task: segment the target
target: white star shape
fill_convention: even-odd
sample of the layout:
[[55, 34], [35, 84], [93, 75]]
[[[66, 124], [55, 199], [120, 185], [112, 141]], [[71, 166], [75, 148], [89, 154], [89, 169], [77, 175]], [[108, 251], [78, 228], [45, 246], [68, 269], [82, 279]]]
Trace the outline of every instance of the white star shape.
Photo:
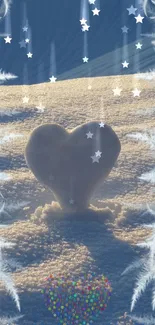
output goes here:
[[141, 49], [143, 44], [139, 43], [135, 44], [135, 45], [137, 49]]
[[90, 132], [90, 130], [87, 134], [86, 132], [87, 137], [88, 138], [86, 139], [91, 138], [93, 137], [93, 133]]
[[4, 37], [5, 43], [11, 43], [12, 37], [11, 39], [8, 35], [5, 39]]
[[97, 157], [101, 158], [101, 154], [103, 153], [98, 150], [99, 151], [95, 152], [96, 157]]
[[122, 63], [123, 67], [124, 68], [128, 68], [129, 63], [126, 61], [125, 61]]
[[122, 90], [121, 88], [116, 87], [114, 90], [113, 88], [114, 96], [120, 96], [120, 94]]
[[99, 13], [101, 11], [96, 8], [92, 10], [93, 14], [93, 16], [96, 15], [98, 15], [99, 17]]
[[29, 97], [25, 96], [23, 99], [23, 103], [28, 103], [29, 101]]
[[74, 204], [74, 200], [72, 199], [70, 199], [69, 202], [70, 204]]
[[128, 33], [128, 29], [130, 29], [126, 26], [125, 26], [121, 28], [123, 33]]
[[53, 76], [50, 78], [49, 77], [50, 81], [51, 82], [56, 82], [57, 78]]
[[30, 41], [27, 37], [25, 40], [26, 43], [29, 43]]
[[25, 26], [22, 28], [24, 33], [25, 32], [29, 29], [27, 28], [29, 27]]
[[105, 125], [102, 121], [101, 123], [99, 123], [100, 128], [103, 127], [103, 129]]
[[89, 58], [88, 57], [84, 57], [83, 60], [84, 63], [88, 63]]
[[99, 161], [100, 157], [96, 157], [96, 155], [92, 156], [91, 155], [92, 161], [93, 159], [92, 163], [96, 162], [99, 163]]
[[139, 98], [141, 91], [136, 88], [132, 91], [132, 92], [135, 98], [137, 95]]
[[28, 58], [32, 58], [33, 54], [30, 52], [28, 53], [27, 54]]
[[82, 26], [82, 31], [89, 31], [90, 26], [89, 26], [86, 24]]
[[24, 48], [22, 47], [26, 48], [26, 44], [24, 40], [22, 40], [18, 43], [20, 44], [20, 48]]
[[92, 86], [90, 85], [88, 85], [88, 90], [91, 90], [92, 88]]
[[129, 9], [128, 7], [127, 10], [129, 11], [129, 15], [131, 15], [131, 14], [135, 15], [135, 10], [136, 12], [137, 8], [134, 8], [132, 4]]
[[142, 19], [143, 21], [144, 17], [143, 17], [139, 14], [138, 16], [134, 17], [136, 19], [136, 23], [140, 23], [138, 22], [143, 23]]
[[87, 21], [86, 19], [82, 18], [80, 21], [81, 25], [85, 25]]
[[90, 5], [91, 4], [95, 4], [95, 1], [97, 0], [89, 0]]

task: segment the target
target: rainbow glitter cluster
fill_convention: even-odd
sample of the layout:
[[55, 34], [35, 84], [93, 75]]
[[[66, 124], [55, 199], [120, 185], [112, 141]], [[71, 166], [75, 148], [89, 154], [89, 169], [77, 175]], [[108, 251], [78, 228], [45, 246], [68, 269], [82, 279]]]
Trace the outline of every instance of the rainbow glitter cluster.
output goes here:
[[54, 318], [58, 321], [58, 325], [86, 325], [93, 324], [94, 322], [105, 309], [107, 307], [107, 303], [110, 297], [112, 290], [111, 286], [107, 278], [102, 275], [97, 276], [93, 271], [93, 274], [86, 274], [75, 280], [75, 277], [58, 274], [56, 276], [52, 275], [45, 279], [46, 281], [46, 288], [41, 291], [44, 296], [45, 303], [48, 309], [52, 314]]

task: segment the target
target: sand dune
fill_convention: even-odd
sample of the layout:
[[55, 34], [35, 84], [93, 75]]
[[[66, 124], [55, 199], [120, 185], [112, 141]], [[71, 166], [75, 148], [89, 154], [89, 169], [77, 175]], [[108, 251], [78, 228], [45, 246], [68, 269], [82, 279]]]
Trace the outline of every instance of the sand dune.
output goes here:
[[[146, 81], [136, 79], [134, 75], [122, 76], [78, 79], [30, 86], [0, 86], [1, 108], [4, 114], [0, 118], [1, 124], [0, 135], [1, 149], [0, 170], [11, 177], [7, 180], [1, 180], [1, 191], [6, 200], [6, 212], [7, 210], [7, 202], [26, 201], [30, 202], [26, 206], [8, 214], [2, 213], [0, 219], [2, 224], [10, 224], [9, 228], [0, 229], [0, 235], [17, 244], [15, 248], [7, 250], [10, 257], [16, 257], [25, 266], [23, 270], [15, 272], [13, 276], [20, 297], [22, 313], [26, 316], [18, 323], [32, 325], [51, 324], [51, 315], [46, 309], [39, 291], [43, 283], [43, 278], [53, 272], [62, 271], [79, 274], [84, 269], [88, 270], [91, 266], [104, 273], [112, 283], [113, 291], [109, 304], [98, 324], [109, 324], [116, 321], [125, 312], [129, 312], [134, 283], [134, 277], [122, 278], [120, 274], [129, 263], [136, 257], [140, 255], [141, 250], [134, 245], [150, 236], [150, 229], [136, 228], [144, 223], [153, 222], [153, 216], [149, 213], [142, 215], [147, 203], [154, 203], [154, 183], [150, 183], [150, 178], [140, 179], [141, 175], [151, 172], [155, 166], [154, 153], [150, 146], [151, 140], [149, 132], [154, 132], [154, 112], [146, 114], [136, 114], [141, 110], [148, 110], [154, 106], [155, 95], [153, 86]], [[55, 199], [51, 192], [37, 181], [27, 167], [24, 158], [24, 150], [30, 133], [33, 129], [41, 124], [53, 122], [60, 124], [69, 130], [83, 123], [96, 120], [102, 121], [111, 126], [118, 136], [122, 146], [117, 165], [111, 172], [109, 176], [99, 188], [97, 188], [91, 200], [92, 208], [94, 212], [92, 218], [83, 216], [81, 220], [67, 220], [61, 214], [59, 206], [50, 203]], [[2, 290], [0, 310], [4, 313], [15, 312], [15, 305]], [[140, 315], [144, 307], [146, 312], [150, 313], [150, 305], [147, 299], [149, 292], [136, 307], [135, 312]], [[45, 106], [44, 113], [39, 113], [35, 107], [41, 103]], [[136, 88], [141, 89], [140, 97], [133, 97], [132, 91]], [[122, 88], [121, 96], [114, 96], [113, 91], [117, 87]], [[147, 138], [142, 136], [137, 139], [129, 136], [137, 133], [148, 135]], [[29, 97], [29, 101], [26, 105], [22, 103], [22, 99], [25, 94]], [[9, 134], [15, 134], [23, 136], [8, 138]], [[11, 112], [11, 116], [5, 115], [5, 110]], [[20, 118], [13, 112], [21, 112]], [[36, 216], [41, 221], [36, 224]], [[33, 312], [35, 307], [38, 312]]]

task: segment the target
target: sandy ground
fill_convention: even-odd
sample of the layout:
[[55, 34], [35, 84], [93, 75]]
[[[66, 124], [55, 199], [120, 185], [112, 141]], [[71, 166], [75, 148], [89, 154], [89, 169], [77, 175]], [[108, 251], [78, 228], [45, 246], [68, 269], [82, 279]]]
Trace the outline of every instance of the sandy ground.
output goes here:
[[[16, 244], [15, 248], [7, 250], [7, 256], [14, 257], [24, 266], [23, 270], [14, 272], [13, 277], [20, 297], [21, 307], [21, 312], [25, 317], [19, 321], [19, 324], [36, 325], [44, 325], [55, 324], [45, 306], [40, 291], [44, 278], [50, 274], [62, 271], [66, 273], [79, 274], [84, 270], [88, 271], [92, 266], [99, 273], [106, 275], [112, 284], [113, 292], [107, 308], [104, 312], [98, 324], [116, 324], [117, 318], [130, 310], [131, 298], [135, 281], [135, 271], [124, 278], [120, 276], [124, 269], [132, 262], [135, 257], [139, 257], [143, 251], [135, 245], [149, 236], [152, 231], [138, 228], [138, 225], [154, 221], [150, 214], [140, 215], [144, 210], [136, 210], [137, 203], [144, 205], [149, 202], [154, 202], [155, 193], [151, 192], [154, 186], [137, 178], [154, 168], [154, 156], [148, 144], [127, 138], [126, 135], [137, 132], [146, 132], [154, 128], [154, 116], [135, 115], [137, 110], [153, 108], [155, 99], [154, 86], [143, 80], [138, 80], [132, 76], [91, 78], [62, 81], [40, 85], [24, 86], [0, 86], [1, 109], [5, 110], [20, 111], [22, 118], [16, 117], [1, 119], [0, 136], [10, 133], [23, 134], [24, 136], [1, 145], [1, 156], [0, 169], [8, 173], [12, 179], [5, 182], [1, 181], [1, 191], [6, 200], [23, 201], [29, 201], [26, 207], [9, 215], [1, 214], [0, 219], [2, 224], [10, 224], [10, 228], [0, 229], [0, 236], [4, 237]], [[24, 151], [30, 132], [40, 124], [56, 122], [69, 130], [81, 124], [94, 120], [98, 120], [110, 125], [119, 137], [122, 146], [117, 166], [111, 172], [108, 178], [95, 192], [91, 200], [92, 217], [91, 210], [85, 215], [70, 219], [65, 216], [59, 216], [60, 208], [56, 204], [50, 205], [54, 198], [50, 191], [39, 184], [27, 167], [24, 158]], [[6, 293], [3, 285], [1, 285], [0, 306], [1, 314], [17, 314], [14, 302]], [[137, 304], [135, 310], [136, 315], [147, 314], [151, 313], [150, 292], [146, 292]], [[121, 96], [114, 96], [112, 89], [118, 87], [122, 88]], [[140, 97], [133, 97], [132, 91], [135, 87], [141, 90]], [[36, 107], [40, 103], [45, 106], [44, 113], [38, 113]], [[26, 95], [30, 98], [27, 104], [22, 104], [22, 98]], [[133, 204], [132, 208], [126, 204]]]

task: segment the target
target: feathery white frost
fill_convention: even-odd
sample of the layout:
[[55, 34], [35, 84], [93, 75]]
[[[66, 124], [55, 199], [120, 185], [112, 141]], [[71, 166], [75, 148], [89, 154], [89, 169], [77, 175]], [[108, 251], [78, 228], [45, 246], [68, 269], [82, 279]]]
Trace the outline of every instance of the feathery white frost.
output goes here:
[[155, 69], [153, 69], [151, 70], [150, 68], [150, 71], [143, 73], [139, 73], [135, 75], [135, 78], [145, 80], [151, 81], [155, 81]]
[[154, 325], [155, 323], [155, 318], [151, 317], [153, 316], [147, 317], [137, 317], [133, 315], [128, 315], [130, 314], [126, 315], [133, 320], [134, 321], [135, 321], [140, 324], [145, 325]]
[[131, 302], [131, 309], [130, 307], [131, 312], [132, 312], [138, 299], [139, 299], [141, 295], [145, 290], [147, 286], [152, 280], [153, 277], [154, 279], [154, 274], [153, 276], [152, 271], [147, 269], [147, 267], [141, 272], [140, 272], [138, 277], [137, 278], [136, 287], [135, 285], [134, 291]]
[[10, 133], [10, 134], [3, 136], [1, 140], [0, 138], [0, 143], [1, 145], [5, 144], [5, 143], [17, 138], [22, 137], [24, 136], [22, 134], [18, 134]]
[[[7, 291], [11, 296], [12, 298], [15, 302], [18, 310], [20, 311], [20, 303], [18, 294], [12, 279], [11, 274], [12, 273], [8, 272], [7, 260], [4, 260], [3, 256], [2, 251], [4, 248], [9, 248], [13, 246], [14, 246], [14, 244], [6, 241], [5, 239], [1, 238], [0, 245], [0, 280], [3, 281], [4, 284]], [[10, 266], [11, 264], [11, 259], [10, 261]]]
[[139, 268], [142, 264], [143, 266], [144, 260], [145, 262], [144, 258], [140, 258], [140, 259], [133, 262], [122, 272], [121, 276], [124, 275], [133, 270], [136, 268]]
[[141, 134], [140, 132], [137, 132], [133, 134], [130, 134], [126, 135], [126, 137], [136, 139], [134, 140], [139, 140], [146, 143], [146, 144], [150, 145], [150, 149], [155, 149], [155, 131], [153, 130], [151, 131], [147, 133], [149, 134], [145, 133]]
[[7, 14], [10, 8], [12, 1], [13, 0], [2, 0], [2, 4], [0, 8], [0, 15], [1, 17], [0, 18], [4, 18]]
[[21, 316], [10, 317], [6, 317], [0, 318], [0, 324], [3, 325], [16, 325], [15, 322], [19, 322], [17, 321], [25, 315], [19, 315]]
[[[146, 254], [145, 257], [141, 258], [138, 259], [129, 265], [124, 271], [121, 275], [124, 275], [136, 268], [137, 268], [141, 267], [142, 271], [138, 275], [132, 298], [131, 303], [131, 311], [133, 310], [137, 301], [145, 290], [147, 286], [150, 282], [153, 282], [152, 295], [152, 309], [155, 310], [155, 232], [154, 227], [155, 223], [151, 225], [144, 225], [141, 227], [146, 227], [150, 226], [150, 228], [153, 228], [153, 232], [152, 236], [142, 243], [138, 243], [137, 246], [141, 246], [141, 247], [149, 249], [149, 253]], [[151, 214], [155, 215], [155, 211], [151, 209]], [[147, 205], [147, 208], [150, 209], [149, 205]]]
[[[150, 184], [155, 184], [155, 168], [150, 171], [145, 173], [144, 173], [140, 176], [137, 178], [142, 180], [145, 181], [152, 183]], [[149, 209], [150, 211], [150, 208]]]
[[17, 211], [18, 210], [28, 205], [29, 203], [30, 205], [30, 201], [20, 201], [22, 202], [18, 201], [20, 202], [16, 201], [18, 202], [13, 203], [15, 202], [6, 203], [5, 210], [9, 212]]
[[12, 117], [10, 116], [15, 115], [21, 113], [20, 111], [14, 111], [16, 110], [12, 111], [8, 109], [0, 109], [0, 115], [1, 117], [5, 116], [9, 116]]
[[1, 68], [0, 71], [0, 82], [1, 84], [9, 80], [15, 79], [19, 77], [11, 73], [7, 73], [3, 71], [2, 70]]

